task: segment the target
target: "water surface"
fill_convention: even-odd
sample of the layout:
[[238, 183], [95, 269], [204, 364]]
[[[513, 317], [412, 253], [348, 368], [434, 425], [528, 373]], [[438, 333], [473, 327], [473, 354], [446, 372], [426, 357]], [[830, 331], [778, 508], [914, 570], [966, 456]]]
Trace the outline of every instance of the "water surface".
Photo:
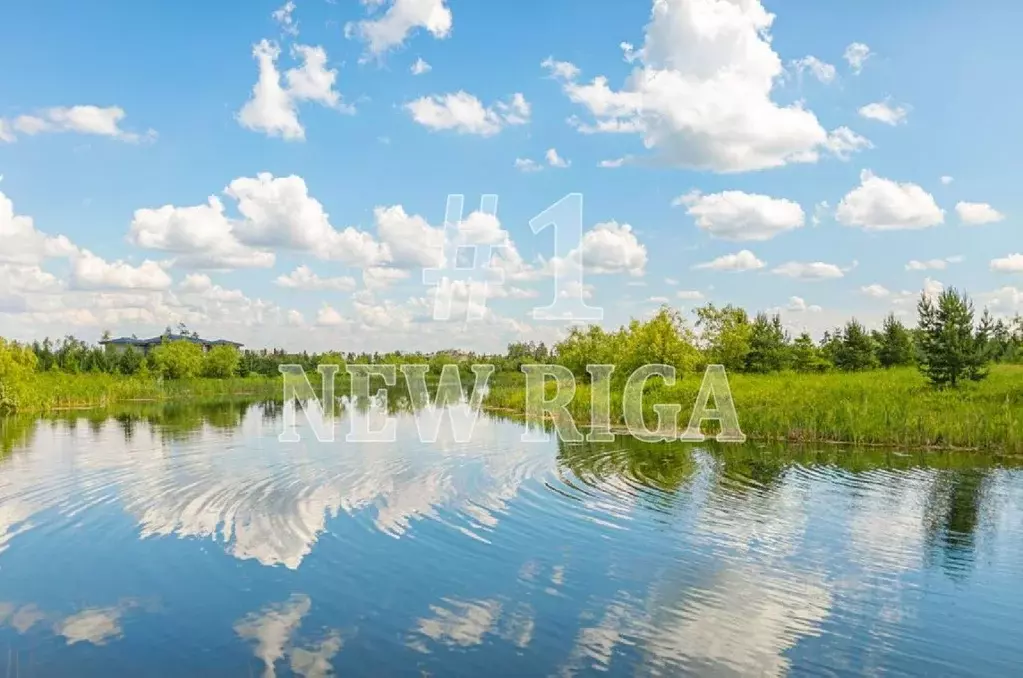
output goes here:
[[1023, 473], [1016, 461], [977, 455], [722, 446], [718, 449], [628, 441], [599, 446], [521, 443], [522, 425], [493, 417], [479, 420], [472, 443], [420, 443], [412, 415], [400, 414], [397, 443], [355, 444], [340, 442], [279, 444], [280, 405], [221, 403], [80, 414], [45, 420], [8, 419], [0, 427], [0, 676], [653, 675], [1017, 675], [1023, 656]]

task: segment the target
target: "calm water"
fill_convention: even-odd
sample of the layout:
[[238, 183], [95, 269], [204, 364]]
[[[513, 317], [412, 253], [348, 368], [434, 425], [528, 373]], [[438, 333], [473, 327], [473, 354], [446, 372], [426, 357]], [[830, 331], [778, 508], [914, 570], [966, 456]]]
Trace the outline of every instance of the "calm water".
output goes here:
[[497, 419], [481, 419], [472, 444], [420, 444], [411, 416], [400, 418], [398, 444], [362, 444], [278, 443], [279, 405], [220, 404], [42, 421], [7, 420], [0, 433], [0, 676], [47, 676], [732, 675], [1019, 675], [1023, 656], [1023, 473], [1013, 461], [967, 456], [724, 447], [719, 450], [628, 442], [597, 447], [520, 443], [521, 425]]

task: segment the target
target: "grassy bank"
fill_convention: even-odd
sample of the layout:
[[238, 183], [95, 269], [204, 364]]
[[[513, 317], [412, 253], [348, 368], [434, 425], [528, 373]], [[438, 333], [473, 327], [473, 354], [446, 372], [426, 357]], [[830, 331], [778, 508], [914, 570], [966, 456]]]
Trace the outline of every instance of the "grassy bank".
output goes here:
[[[934, 390], [916, 370], [910, 368], [851, 373], [783, 373], [763, 375], [729, 374], [729, 381], [742, 430], [750, 439], [802, 442], [839, 442], [860, 445], [884, 445], [911, 448], [963, 448], [1023, 453], [1023, 366], [994, 366], [988, 379], [952, 390]], [[655, 420], [654, 403], [682, 403], [678, 429], [685, 428], [702, 380], [697, 374], [687, 374], [671, 387], [664, 386], [659, 379], [651, 379], [644, 400], [644, 413], [651, 426]], [[525, 412], [525, 393], [521, 382], [494, 387], [485, 404], [511, 412]], [[581, 383], [568, 409], [577, 422], [590, 421], [590, 387]], [[611, 387], [611, 415], [613, 424], [623, 425], [620, 386]]]
[[70, 374], [58, 372], [39, 372], [31, 375], [17, 385], [16, 398], [12, 400], [10, 409], [22, 413], [42, 413], [65, 409], [79, 409], [103, 407], [129, 401], [164, 401], [188, 399], [203, 399], [244, 395], [268, 397], [275, 396], [280, 397], [280, 383], [278, 379], [259, 377], [216, 379], [212, 378], [200, 378], [177, 380], [165, 380], [149, 376], [128, 376], [99, 373]]
[[[814, 374], [788, 372], [764, 375], [728, 374], [741, 428], [749, 439], [814, 443], [837, 442], [862, 446], [879, 445], [907, 448], [961, 448], [1023, 454], [1023, 366], [994, 366], [988, 379], [949, 390], [935, 390], [912, 368], [849, 373], [837, 372]], [[165, 380], [104, 374], [69, 374], [35, 373], [19, 392], [18, 412], [41, 413], [70, 409], [103, 407], [133, 401], [190, 401], [243, 395], [278, 400], [282, 395], [280, 378], [254, 377], [250, 378]], [[679, 431], [686, 426], [702, 380], [698, 374], [688, 372], [669, 388], [655, 378], [650, 380], [644, 399], [644, 413], [651, 428], [655, 421], [654, 404], [680, 402]], [[493, 375], [485, 406], [515, 416], [525, 413], [524, 379], [520, 373], [501, 372]], [[590, 386], [578, 383], [569, 411], [580, 425], [590, 421]], [[621, 402], [622, 384], [611, 385], [611, 414], [614, 425], [624, 425]], [[340, 396], [349, 394], [350, 382], [345, 374], [337, 378], [335, 393]], [[391, 389], [393, 404], [407, 394], [399, 374], [399, 384]], [[310, 375], [315, 390], [319, 392], [318, 377]], [[372, 392], [383, 385], [373, 380]], [[472, 388], [470, 374], [465, 389]]]

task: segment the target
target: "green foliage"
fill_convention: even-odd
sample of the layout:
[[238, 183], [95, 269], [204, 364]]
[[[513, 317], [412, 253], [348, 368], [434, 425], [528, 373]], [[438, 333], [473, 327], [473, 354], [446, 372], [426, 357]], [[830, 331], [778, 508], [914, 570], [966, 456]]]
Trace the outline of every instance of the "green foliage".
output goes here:
[[143, 369], [145, 359], [144, 355], [133, 347], [129, 346], [115, 357], [118, 372], [129, 376], [137, 374]]
[[985, 366], [989, 360], [989, 327], [981, 326], [975, 332], [973, 304], [965, 294], [961, 295], [952, 287], [940, 293], [936, 305], [925, 293], [918, 301], [920, 370], [933, 385], [955, 387], [963, 380], [979, 381], [985, 378], [988, 372]]
[[206, 377], [224, 379], [234, 376], [237, 372], [240, 361], [239, 351], [234, 346], [226, 345], [213, 346], [203, 357], [202, 364], [202, 375]]
[[745, 367], [747, 372], [762, 373], [781, 371], [789, 365], [791, 356], [788, 344], [788, 338], [782, 326], [780, 317], [776, 314], [770, 319], [766, 313], [758, 313], [753, 323], [750, 327], [749, 340], [749, 351], [746, 356]]
[[720, 364], [730, 371], [738, 371], [745, 368], [747, 357], [751, 349], [750, 343], [752, 330], [747, 313], [744, 309], [729, 305], [719, 309], [710, 303], [703, 307], [695, 309], [697, 317], [696, 327], [701, 330], [701, 340], [708, 364]]
[[878, 361], [875, 351], [874, 341], [863, 325], [856, 320], [852, 318], [840, 332], [840, 337], [832, 350], [834, 363], [840, 370], [849, 371], [860, 371], [874, 368], [878, 366]]
[[167, 379], [181, 379], [197, 377], [203, 372], [204, 358], [202, 348], [197, 344], [187, 341], [165, 341], [149, 352], [156, 372]]
[[35, 371], [37, 359], [30, 347], [26, 346], [0, 338], [0, 412], [13, 411], [17, 410], [31, 388], [30, 379]]
[[791, 349], [791, 366], [795, 371], [804, 373], [815, 372], [825, 372], [833, 366], [824, 356], [822, 349], [816, 346], [811, 336], [807, 332], [803, 332], [793, 343]]
[[876, 336], [877, 350], [877, 357], [881, 366], [886, 368], [911, 365], [914, 361], [914, 348], [913, 341], [910, 331], [895, 317], [894, 313], [889, 313], [884, 322], [881, 330]]

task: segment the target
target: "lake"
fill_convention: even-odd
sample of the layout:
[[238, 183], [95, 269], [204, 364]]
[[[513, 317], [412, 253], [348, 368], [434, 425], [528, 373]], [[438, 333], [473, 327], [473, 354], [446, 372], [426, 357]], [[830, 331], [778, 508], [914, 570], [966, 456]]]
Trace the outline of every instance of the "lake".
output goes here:
[[337, 443], [319, 443], [306, 431], [300, 444], [280, 444], [280, 404], [181, 404], [73, 414], [44, 420], [9, 419], [0, 426], [0, 676], [299, 676], [850, 675], [1019, 675], [1023, 652], [1023, 465], [988, 455], [722, 445], [641, 444], [621, 437], [615, 444], [521, 443], [521, 423], [483, 416], [470, 443], [421, 443], [411, 414], [399, 414], [397, 443], [345, 443], [343, 418]]

